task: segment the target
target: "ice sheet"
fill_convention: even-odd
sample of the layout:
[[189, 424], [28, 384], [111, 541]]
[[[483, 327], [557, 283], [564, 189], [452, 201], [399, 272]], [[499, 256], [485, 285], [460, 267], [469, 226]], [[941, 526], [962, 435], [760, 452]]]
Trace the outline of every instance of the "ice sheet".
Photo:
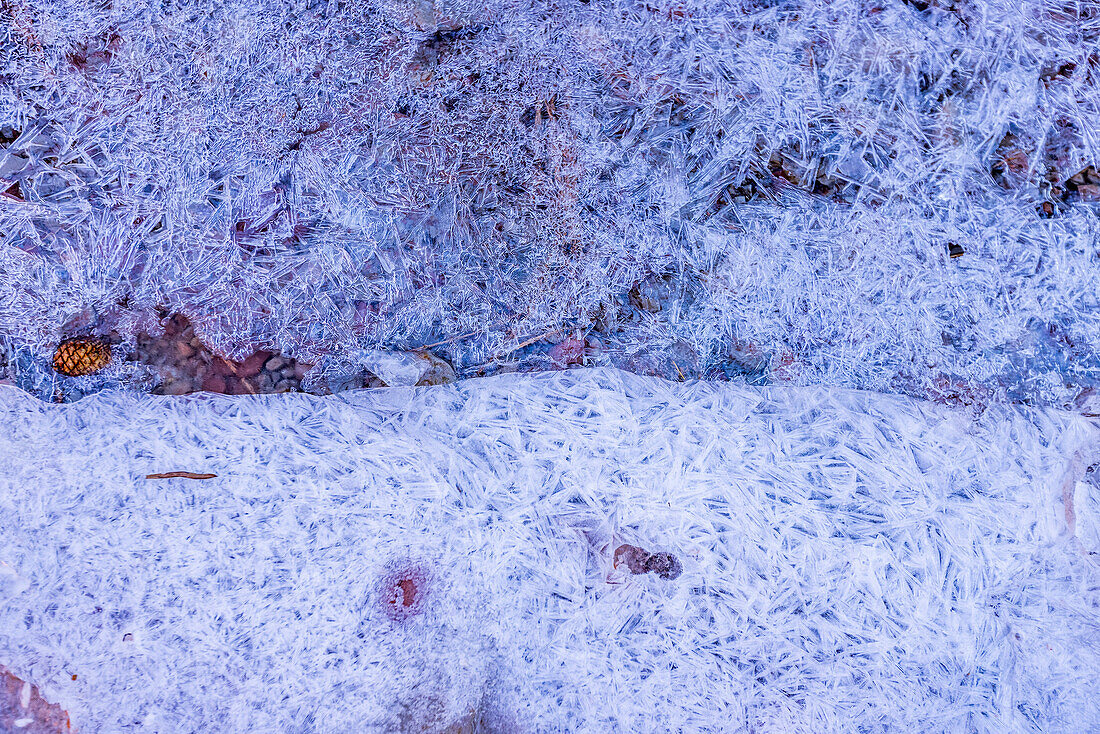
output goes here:
[[[1073, 491], [1100, 454], [1097, 426], [1068, 412], [996, 407], [977, 417], [905, 398], [842, 390], [673, 383], [601, 369], [467, 381], [456, 386], [360, 391], [322, 398], [305, 395], [172, 398], [105, 392], [72, 405], [48, 406], [12, 388], [0, 387], [0, 570], [0, 659], [66, 709], [83, 732], [440, 731], [477, 715], [489, 731], [570, 732], [704, 731], [809, 732], [839, 731], [1082, 732], [1100, 728], [1100, 579], [1092, 533], [1077, 539], [1067, 524], [1066, 486], [1081, 518], [1096, 517], [1096, 492]], [[676, 555], [684, 572], [672, 581], [612, 568], [612, 552], [623, 543]], [[209, 472], [215, 479], [145, 479], [145, 474], [172, 471]]]

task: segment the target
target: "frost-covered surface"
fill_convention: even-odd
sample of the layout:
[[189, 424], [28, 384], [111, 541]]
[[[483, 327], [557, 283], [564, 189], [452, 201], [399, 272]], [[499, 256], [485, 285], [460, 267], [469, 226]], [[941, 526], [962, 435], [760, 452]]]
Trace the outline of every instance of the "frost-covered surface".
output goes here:
[[[488, 378], [445, 387], [242, 398], [159, 398], [104, 392], [71, 406], [51, 406], [0, 386], [0, 442], [7, 467], [0, 477], [0, 659], [66, 709], [83, 732], [438, 731], [475, 709], [491, 731], [570, 732], [704, 731], [809, 732], [845, 731], [1085, 732], [1100, 729], [1100, 571], [1095, 560], [1097, 493], [1078, 480], [1100, 452], [1097, 427], [1072, 413], [993, 407], [976, 422], [934, 403], [841, 390], [671, 383], [608, 370]], [[610, 555], [620, 542], [675, 554], [683, 574], [672, 581], [613, 572]], [[423, 594], [409, 614], [389, 614], [379, 598], [380, 577], [411, 567]], [[146, 480], [144, 474], [176, 470], [216, 473], [216, 480]]]
[[62, 0], [4, 0], [0, 40], [0, 331], [25, 370], [39, 369], [74, 315], [113, 319], [129, 339], [158, 304], [187, 314], [217, 351], [238, 359], [260, 345], [308, 361], [339, 359], [363, 347], [407, 348], [453, 339], [441, 349], [461, 374], [513, 358], [513, 347], [548, 330], [598, 337], [594, 360], [667, 376], [766, 374], [769, 360], [795, 381], [927, 394], [943, 379], [982, 385], [996, 397], [1063, 405], [1100, 379], [1097, 187], [1066, 182], [1100, 157], [1100, 12], [1093, 2], [892, 0], [791, 2], [406, 0], [352, 2], [75, 3]]

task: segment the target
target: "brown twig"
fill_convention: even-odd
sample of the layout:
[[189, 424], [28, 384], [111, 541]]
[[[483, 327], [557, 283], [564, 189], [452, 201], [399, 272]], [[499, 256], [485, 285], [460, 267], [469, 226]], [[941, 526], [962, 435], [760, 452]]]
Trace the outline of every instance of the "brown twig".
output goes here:
[[561, 329], [551, 329], [551, 330], [530, 338], [513, 347], [507, 349], [494, 356], [498, 358], [509, 354], [520, 349], [524, 348], [544, 339], [554, 335], [560, 333]]
[[471, 332], [466, 334], [465, 334], [422, 346], [417, 348], [417, 350], [425, 350], [452, 343], [477, 335], [480, 332]]
[[218, 475], [210, 473], [198, 473], [183, 471], [174, 471], [176, 472], [158, 473], [149, 474], [144, 478], [149, 479], [183, 478], [192, 479], [205, 479], [216, 478]]
[[491, 355], [490, 360], [484, 363], [467, 367], [463, 369], [463, 374], [469, 374], [480, 369], [495, 365], [500, 359], [537, 342], [557, 334], [561, 334], [561, 329], [555, 328], [532, 337], [518, 344]]

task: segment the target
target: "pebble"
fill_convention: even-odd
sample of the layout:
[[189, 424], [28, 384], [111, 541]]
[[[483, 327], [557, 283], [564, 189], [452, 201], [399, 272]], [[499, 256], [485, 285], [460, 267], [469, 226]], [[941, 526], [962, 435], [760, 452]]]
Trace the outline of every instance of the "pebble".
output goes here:
[[641, 574], [647, 572], [646, 564], [650, 556], [650, 554], [642, 548], [628, 544], [624, 544], [615, 549], [613, 556], [613, 562], [615, 566], [624, 565], [634, 574]]
[[263, 393], [271, 392], [274, 385], [274, 381], [270, 372], [262, 372], [257, 378], [256, 388], [258, 392]]
[[202, 383], [202, 389], [205, 391], [217, 393], [226, 393], [226, 382], [224, 377], [220, 375], [211, 373], [213, 374], [208, 374]]
[[265, 363], [271, 356], [271, 352], [259, 351], [248, 357], [238, 365], [237, 370], [238, 377], [247, 378], [253, 377], [259, 374]]
[[614, 551], [613, 562], [615, 566], [624, 565], [634, 574], [638, 575], [653, 572], [663, 579], [670, 580], [678, 578], [682, 572], [682, 564], [672, 553], [662, 552], [651, 554], [639, 547], [627, 544], [622, 544]]
[[661, 578], [667, 580], [673, 580], [679, 577], [682, 572], [682, 565], [678, 559], [672, 554], [666, 552], [654, 553], [648, 560], [647, 558], [646, 567], [647, 572], [654, 572]]
[[274, 393], [284, 393], [293, 391], [297, 388], [292, 381], [284, 379], [275, 384], [274, 389]]
[[555, 367], [561, 368], [576, 364], [583, 364], [584, 360], [586, 345], [584, 339], [574, 338], [569, 338], [554, 346], [549, 351], [549, 356]]
[[1076, 192], [1078, 197], [1084, 202], [1093, 203], [1100, 202], [1100, 186], [1093, 184], [1087, 184], [1078, 187]]
[[438, 385], [454, 383], [457, 379], [457, 376], [452, 366], [446, 361], [428, 352], [419, 355], [428, 362], [429, 367], [423, 374], [417, 385]]
[[284, 367], [289, 364], [288, 360], [280, 355], [277, 355], [270, 358], [264, 365], [264, 369], [270, 372], [275, 372], [279, 371]]
[[231, 363], [220, 357], [218, 357], [213, 361], [212, 366], [215, 373], [225, 377], [230, 377], [237, 374], [237, 370]]
[[598, 358], [604, 354], [604, 346], [601, 340], [592, 336], [588, 336], [585, 341], [589, 354], [592, 358]]
[[192, 391], [192, 387], [189, 381], [179, 380], [174, 380], [161, 385], [161, 390], [162, 394], [169, 395], [183, 395]]
[[177, 357], [182, 360], [188, 359], [195, 354], [195, 350], [186, 342], [177, 342], [175, 343]]

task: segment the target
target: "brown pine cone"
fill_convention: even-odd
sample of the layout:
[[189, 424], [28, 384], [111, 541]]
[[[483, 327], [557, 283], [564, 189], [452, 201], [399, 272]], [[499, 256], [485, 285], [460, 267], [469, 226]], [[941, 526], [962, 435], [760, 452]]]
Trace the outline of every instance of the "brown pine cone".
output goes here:
[[107, 366], [111, 359], [111, 353], [110, 344], [104, 339], [93, 337], [74, 337], [63, 341], [56, 349], [53, 359], [53, 367], [58, 373], [68, 376], [81, 376], [95, 373]]

